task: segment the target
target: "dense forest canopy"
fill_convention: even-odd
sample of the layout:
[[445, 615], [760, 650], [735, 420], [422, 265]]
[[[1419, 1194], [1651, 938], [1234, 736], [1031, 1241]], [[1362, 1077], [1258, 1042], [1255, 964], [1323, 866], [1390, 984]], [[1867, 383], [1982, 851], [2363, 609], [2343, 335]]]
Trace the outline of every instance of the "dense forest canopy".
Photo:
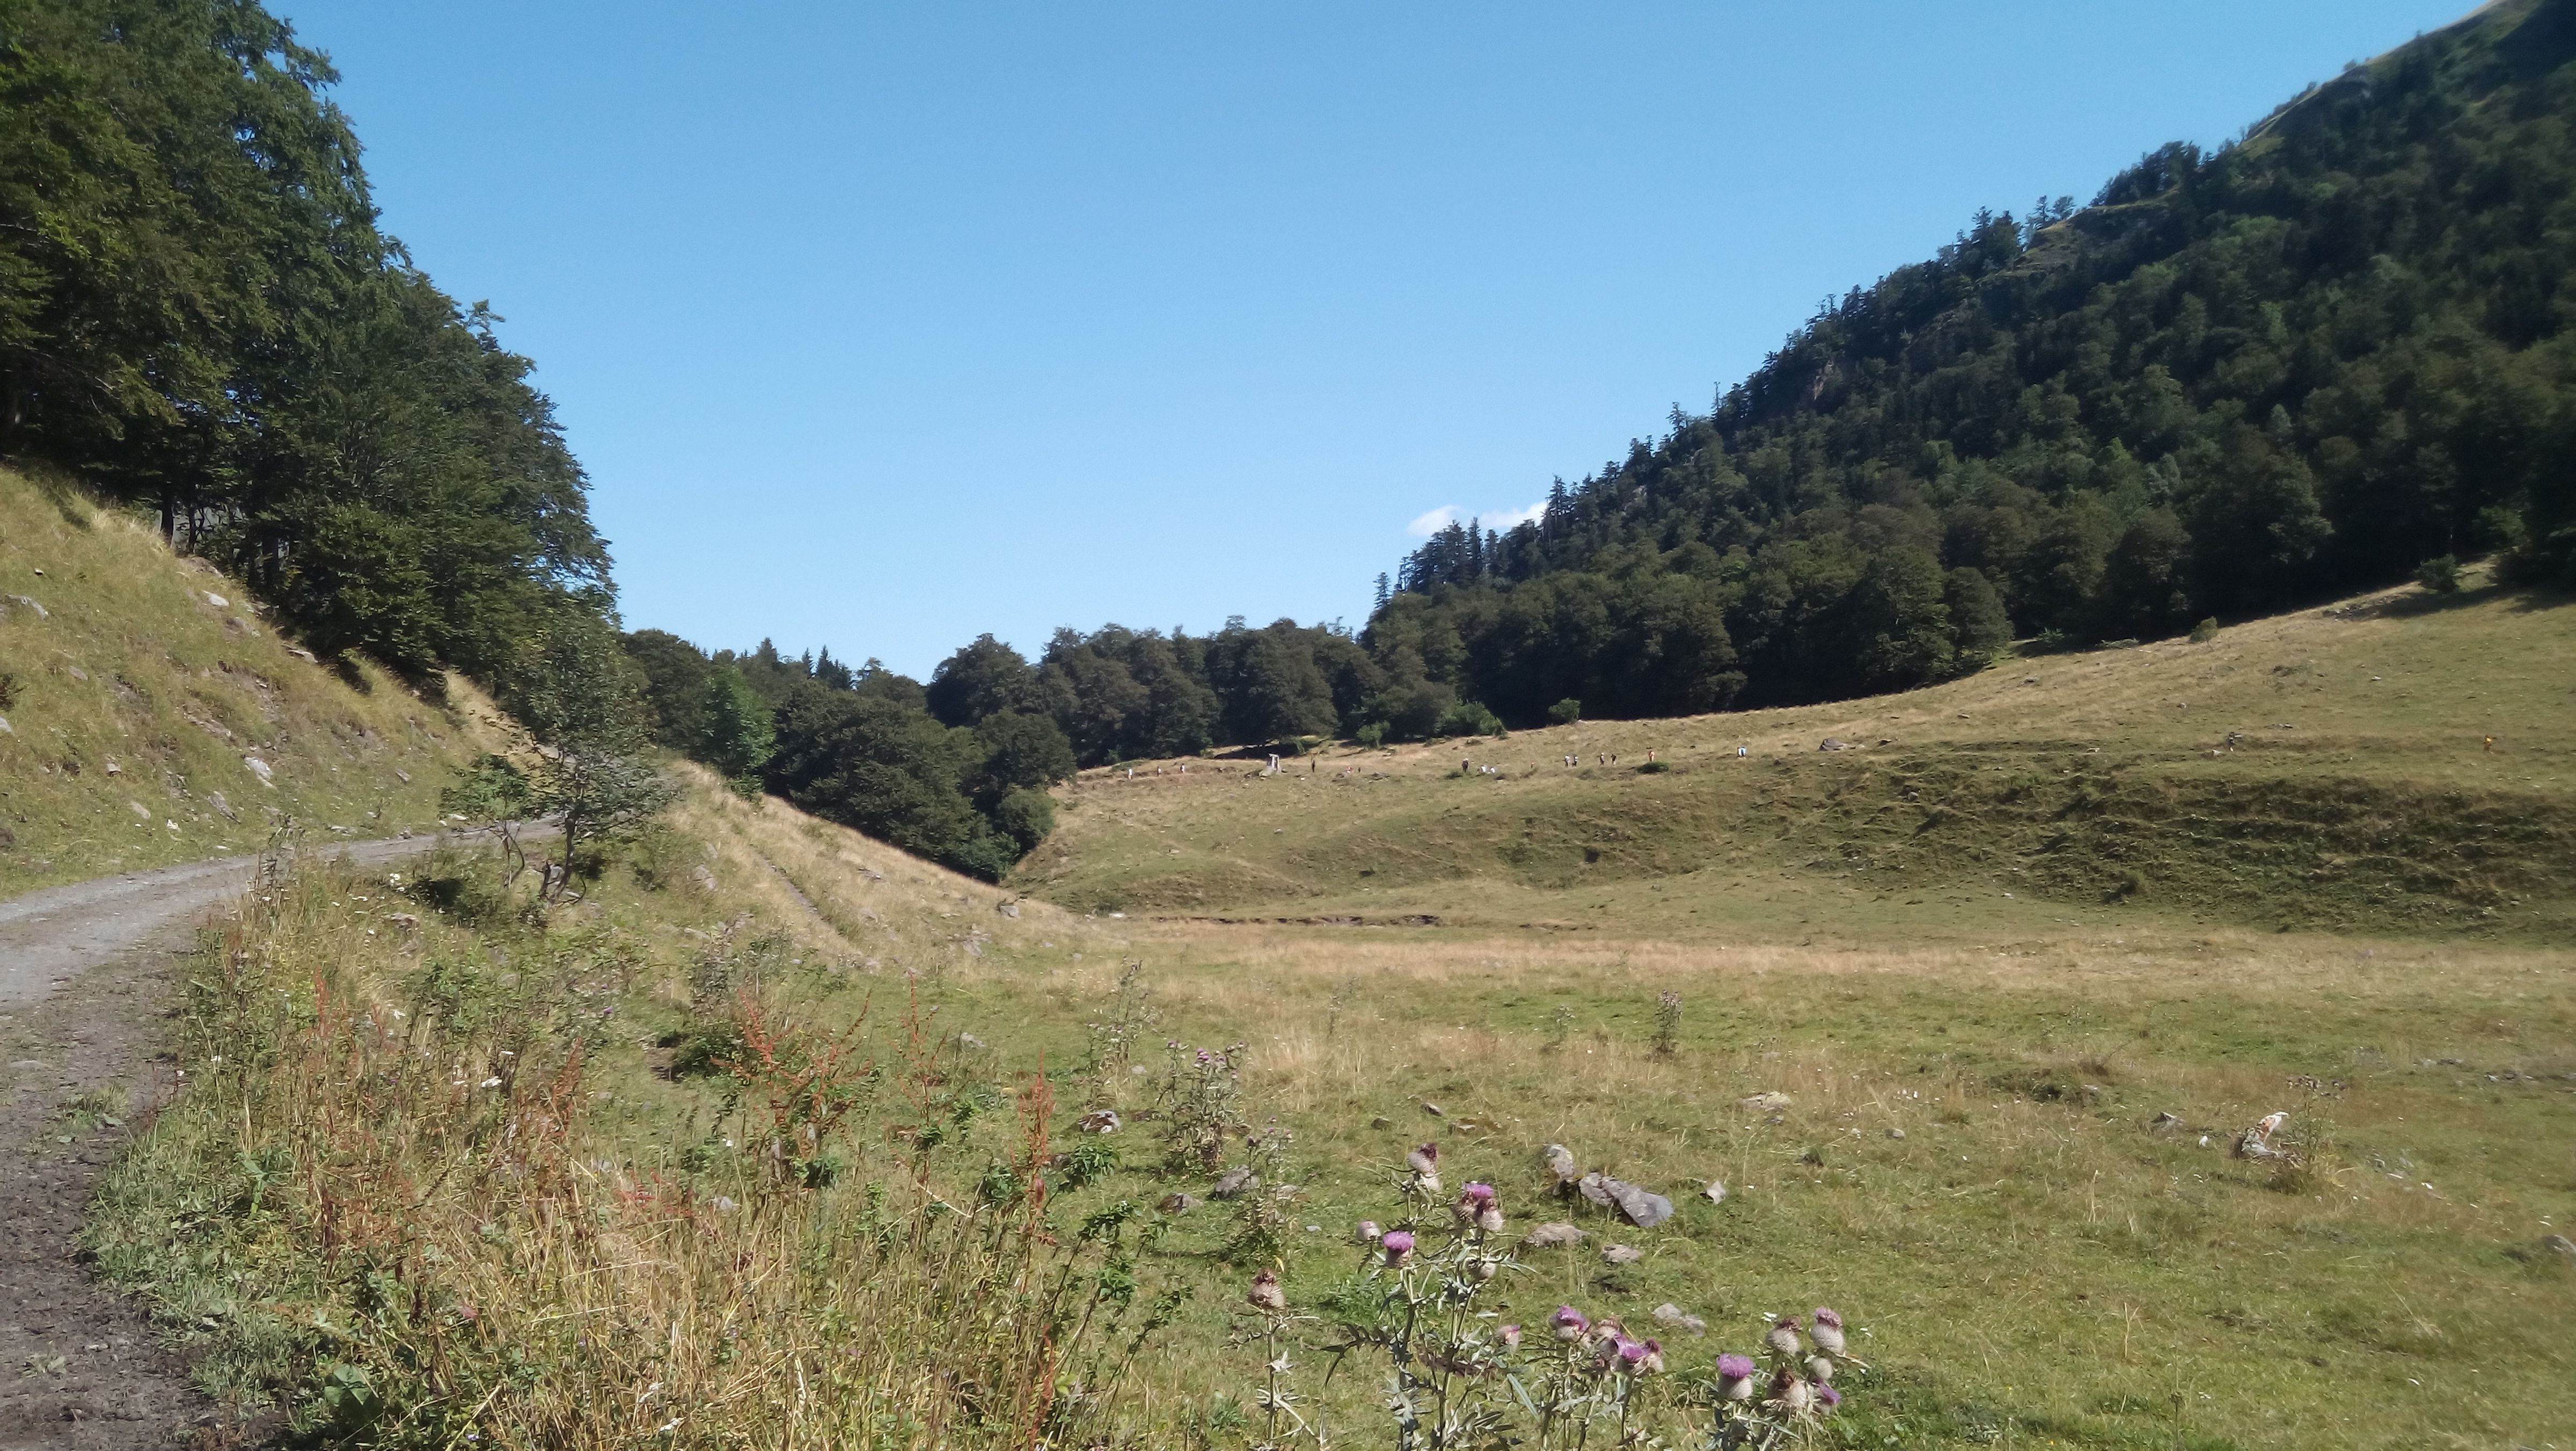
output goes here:
[[0, 454], [70, 470], [123, 501], [155, 509], [174, 544], [206, 554], [248, 580], [311, 646], [333, 654], [358, 650], [407, 673], [457, 665], [504, 689], [544, 658], [546, 638], [567, 631], [595, 638], [611, 599], [607, 552], [588, 521], [585, 481], [523, 359], [499, 345], [487, 307], [459, 308], [380, 229], [349, 121], [325, 96], [333, 70], [253, 0], [4, 0], [0, 15]]
[[1363, 638], [1391, 675], [1437, 682], [1525, 722], [1569, 695], [1597, 715], [1647, 715], [1842, 697], [1919, 685], [1978, 667], [2014, 632], [2079, 642], [2156, 635], [2400, 579], [2432, 556], [2499, 552], [2511, 576], [2576, 585], [2576, 298], [2575, 3], [2523, 0], [2494, 8], [2311, 90], [2215, 154], [2172, 143], [2111, 180], [2088, 207], [2044, 201], [2026, 219], [1983, 212], [1939, 255], [1826, 304], [1750, 377], [1576, 485], [1556, 484], [1540, 517], [1503, 533], [1454, 524], [1408, 557]]

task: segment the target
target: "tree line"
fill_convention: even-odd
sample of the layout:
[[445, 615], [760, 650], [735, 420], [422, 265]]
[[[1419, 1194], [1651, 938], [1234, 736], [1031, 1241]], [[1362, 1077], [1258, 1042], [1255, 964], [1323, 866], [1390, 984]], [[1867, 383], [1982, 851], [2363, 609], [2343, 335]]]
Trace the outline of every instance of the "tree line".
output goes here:
[[2045, 200], [2025, 219], [1983, 211], [1938, 255], [1828, 302], [1750, 377], [1574, 485], [1556, 482], [1539, 517], [1503, 532], [1455, 523], [1406, 558], [1362, 636], [1370, 651], [1526, 722], [1566, 695], [1598, 714], [1644, 715], [1820, 700], [1917, 686], [1977, 668], [2014, 634], [2075, 643], [2169, 635], [2210, 617], [2247, 617], [2493, 553], [2508, 580], [2576, 588], [2576, 160], [2568, 135], [2576, 94], [2576, 6], [2552, 3], [2503, 8], [2315, 87], [2215, 154], [2175, 142], [2110, 180], [2087, 208]]
[[325, 91], [336, 78], [327, 60], [252, 0], [10, 0], [0, 16], [0, 454], [74, 473], [119, 502], [156, 512], [170, 539], [245, 578], [317, 652], [361, 652], [414, 677], [455, 665], [511, 694], [564, 631], [609, 644], [610, 560], [587, 515], [586, 482], [523, 358], [500, 345], [488, 306], [459, 307], [379, 228], [355, 134]]

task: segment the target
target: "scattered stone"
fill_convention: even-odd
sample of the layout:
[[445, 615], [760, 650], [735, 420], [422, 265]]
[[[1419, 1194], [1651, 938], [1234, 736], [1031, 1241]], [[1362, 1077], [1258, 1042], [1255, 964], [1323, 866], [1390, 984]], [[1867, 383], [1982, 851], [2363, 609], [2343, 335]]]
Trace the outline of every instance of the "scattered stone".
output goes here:
[[401, 782], [408, 785], [413, 779], [408, 772], [400, 768], [395, 768], [394, 773]]
[[11, 597], [19, 604], [33, 611], [40, 619], [49, 618], [48, 611], [37, 600], [25, 595], [16, 595]]
[[1790, 1096], [1774, 1089], [1739, 1100], [1739, 1106], [1749, 1111], [1760, 1112], [1774, 1112], [1786, 1109], [1792, 1102]]
[[1175, 1191], [1163, 1197], [1156, 1206], [1162, 1211], [1168, 1213], [1182, 1213], [1198, 1206], [1201, 1201], [1197, 1198], [1184, 1192]]
[[2576, 1241], [2572, 1241], [2566, 1236], [2554, 1233], [2542, 1237], [2541, 1245], [2544, 1250], [2567, 1257], [2576, 1258]]
[[1837, 738], [1827, 737], [1820, 742], [1819, 751], [1838, 751], [1850, 749], [1849, 744]]
[[2287, 1152], [2272, 1145], [2269, 1138], [2286, 1121], [2287, 1113], [2275, 1111], [2241, 1134], [2234, 1147], [2234, 1153], [2239, 1157], [2258, 1159], [2290, 1158]]
[[239, 822], [239, 816], [229, 805], [222, 791], [210, 792], [209, 803], [228, 820]]
[[1261, 1182], [1258, 1175], [1248, 1166], [1239, 1166], [1228, 1171], [1210, 1188], [1208, 1197], [1217, 1200], [1230, 1200], [1259, 1189]]
[[274, 786], [272, 768], [261, 758], [254, 756], [244, 756], [243, 760], [245, 765], [260, 781], [264, 786]]
[[118, 762], [111, 758], [105, 762], [104, 771], [111, 776], [122, 774], [122, 769]]
[[1370, 1128], [1377, 1130], [1384, 1130], [1392, 1127], [1392, 1120], [1382, 1115], [1371, 1118]]
[[1644, 1252], [1630, 1245], [1622, 1243], [1614, 1243], [1604, 1247], [1601, 1253], [1602, 1261], [1613, 1266], [1622, 1266], [1639, 1262], [1644, 1256]]
[[1890, 1127], [1887, 1132], [1887, 1136], [1892, 1140], [1902, 1141], [1907, 1137], [1906, 1132], [1900, 1127]]
[[1706, 1323], [1702, 1318], [1683, 1311], [1675, 1304], [1667, 1302], [1653, 1309], [1651, 1315], [1656, 1323], [1678, 1331], [1683, 1331], [1695, 1336], [1705, 1335]]
[[701, 863], [691, 866], [690, 877], [692, 882], [699, 890], [712, 892], [716, 886], [716, 878], [710, 869]]
[[5, 717], [0, 717], [0, 735], [11, 735], [15, 733], [10, 726]]
[[307, 662], [318, 664], [318, 657], [310, 651], [298, 646], [288, 645], [285, 650], [289, 655]]
[[1561, 1193], [1580, 1177], [1577, 1161], [1564, 1145], [1551, 1143], [1544, 1147], [1543, 1158], [1545, 1165], [1556, 1181], [1557, 1187]]
[[1020, 903], [1016, 900], [1005, 900], [997, 904], [996, 910], [1001, 915], [1007, 918], [1016, 919], [1020, 916]]
[[226, 597], [211, 591], [204, 591], [203, 596], [208, 604], [218, 609], [224, 609], [229, 608], [230, 602]]
[[1122, 1125], [1121, 1117], [1112, 1109], [1104, 1108], [1090, 1111], [1077, 1120], [1077, 1128], [1084, 1132], [1099, 1134], [1115, 1133]]
[[1723, 1204], [1729, 1192], [1726, 1183], [1721, 1179], [1711, 1179], [1701, 1192], [1702, 1197], [1712, 1204]]
[[1420, 1104], [1423, 1111], [1434, 1117], [1444, 1117], [1445, 1113], [1441, 1106], [1433, 1102], [1425, 1101]]
[[1615, 1208], [1637, 1228], [1651, 1228], [1670, 1218], [1675, 1210], [1669, 1199], [1635, 1185], [1594, 1172], [1586, 1175], [1576, 1183], [1577, 1190], [1589, 1201], [1602, 1208]]
[[2179, 1115], [2169, 1111], [2158, 1112], [2150, 1124], [2150, 1129], [2158, 1131], [2170, 1131], [2181, 1126], [2182, 1121]]
[[1520, 1242], [1523, 1248], [1541, 1249], [1580, 1245], [1586, 1237], [1585, 1231], [1573, 1224], [1564, 1222], [1547, 1222], [1537, 1226], [1527, 1233]]

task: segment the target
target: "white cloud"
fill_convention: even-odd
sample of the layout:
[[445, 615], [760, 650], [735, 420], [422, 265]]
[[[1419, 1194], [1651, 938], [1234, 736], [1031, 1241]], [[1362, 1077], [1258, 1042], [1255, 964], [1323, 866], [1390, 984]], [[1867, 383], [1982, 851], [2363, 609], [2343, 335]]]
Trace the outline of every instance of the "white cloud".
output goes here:
[[1422, 514], [1407, 524], [1407, 532], [1413, 536], [1427, 538], [1452, 524], [1474, 518], [1481, 528], [1504, 533], [1521, 523], [1537, 521], [1544, 513], [1547, 501], [1542, 499], [1522, 508], [1479, 512], [1472, 515], [1458, 505], [1443, 505]]
[[1430, 537], [1456, 520], [1461, 512], [1456, 505], [1443, 505], [1426, 512], [1412, 520], [1406, 527], [1406, 532], [1416, 537]]

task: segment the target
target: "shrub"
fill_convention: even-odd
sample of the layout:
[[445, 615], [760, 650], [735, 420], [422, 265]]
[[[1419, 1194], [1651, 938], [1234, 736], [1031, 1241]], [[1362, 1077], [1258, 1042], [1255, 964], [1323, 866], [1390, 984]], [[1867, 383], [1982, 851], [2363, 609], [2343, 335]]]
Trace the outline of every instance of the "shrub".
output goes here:
[[2429, 592], [2439, 595], [2456, 594], [2462, 587], [2460, 564], [2455, 555], [2446, 554], [2422, 562], [2415, 571], [2414, 580]]
[[1570, 697], [1557, 701], [1549, 710], [1549, 718], [1554, 725], [1570, 725], [1579, 722], [1581, 718], [1581, 702], [1575, 698]]
[[2207, 617], [2193, 627], [2189, 637], [2192, 643], [2207, 643], [2215, 639], [2219, 632], [2219, 623], [2215, 617]]
[[1479, 702], [1461, 701], [1451, 706], [1441, 714], [1433, 729], [1433, 735], [1453, 737], [1475, 736], [1502, 737], [1508, 733], [1498, 717]]
[[1370, 748], [1381, 747], [1387, 736], [1387, 726], [1381, 722], [1371, 722], [1359, 728], [1354, 737], [1358, 744]]

